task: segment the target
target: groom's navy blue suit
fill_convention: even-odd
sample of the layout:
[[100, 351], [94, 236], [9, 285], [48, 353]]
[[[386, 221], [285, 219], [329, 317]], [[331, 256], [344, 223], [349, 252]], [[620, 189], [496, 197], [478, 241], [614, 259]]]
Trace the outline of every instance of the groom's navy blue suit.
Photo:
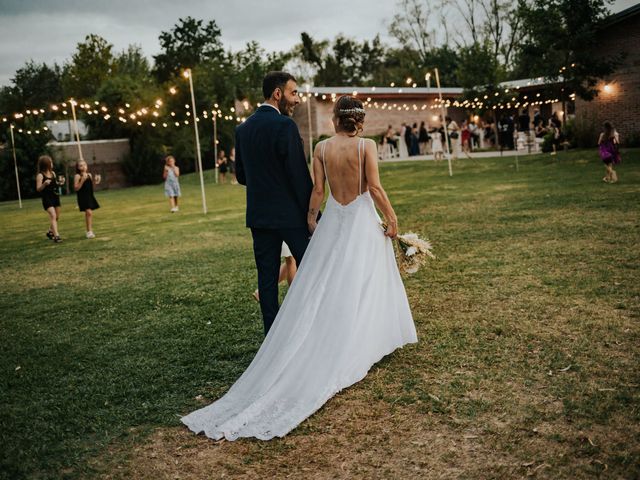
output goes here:
[[258, 284], [265, 334], [269, 331], [278, 311], [278, 282], [282, 241], [286, 242], [299, 266], [309, 241], [309, 233], [307, 225], [307, 214], [310, 196], [313, 186], [305, 156], [301, 137], [294, 121], [269, 105], [263, 105], [242, 124], [236, 128], [236, 176], [239, 183], [246, 186], [247, 205], [246, 212], [246, 224], [252, 231], [255, 260], [258, 273]]

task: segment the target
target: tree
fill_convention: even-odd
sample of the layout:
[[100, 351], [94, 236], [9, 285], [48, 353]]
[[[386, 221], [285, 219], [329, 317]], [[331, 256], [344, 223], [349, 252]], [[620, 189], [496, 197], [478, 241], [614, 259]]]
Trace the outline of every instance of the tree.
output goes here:
[[304, 31], [301, 35], [301, 43], [293, 50], [304, 62], [312, 67], [314, 84], [329, 86], [356, 85], [365, 85], [370, 84], [379, 78], [384, 65], [386, 53], [386, 48], [377, 36], [371, 41], [366, 40], [360, 43], [356, 40], [340, 35], [332, 43], [327, 40], [317, 41]]
[[35, 107], [40, 108], [50, 103], [57, 103], [63, 99], [61, 83], [61, 74], [60, 67], [55, 64], [51, 68], [44, 63], [38, 64], [30, 60], [23, 68], [18, 69], [11, 81], [13, 85], [0, 89], [0, 111], [8, 114]]
[[119, 75], [126, 75], [135, 80], [146, 83], [153, 83], [153, 79], [151, 75], [151, 70], [149, 62], [144, 55], [140, 46], [138, 45], [129, 45], [127, 49], [123, 51], [115, 57], [114, 62], [115, 71]]
[[[50, 153], [47, 146], [50, 136], [42, 133], [43, 120], [37, 117], [26, 117], [22, 126], [24, 133], [20, 133], [16, 127], [14, 131], [17, 164], [22, 198], [34, 197], [38, 195], [35, 189], [35, 178], [37, 167], [37, 159], [41, 155]], [[0, 201], [17, 199], [17, 193], [13, 155], [11, 144], [9, 126], [5, 124], [0, 134], [7, 148], [0, 149]], [[26, 134], [27, 130], [35, 131], [37, 129], [41, 132], [37, 134]], [[58, 173], [64, 173], [58, 169]]]
[[599, 24], [607, 15], [607, 0], [536, 0], [529, 4], [521, 0], [520, 11], [525, 37], [517, 52], [518, 60], [518, 71], [529, 76], [543, 76], [550, 82], [556, 83], [550, 87], [555, 95], [565, 101], [573, 94], [586, 100], [592, 100], [598, 93], [595, 87], [599, 80], [614, 72], [621, 57], [614, 55], [597, 55], [598, 49], [597, 33]]
[[437, 9], [431, 9], [428, 3], [424, 6], [420, 0], [398, 0], [398, 7], [400, 12], [395, 15], [392, 20], [389, 27], [389, 32], [393, 37], [397, 39], [402, 46], [416, 52], [422, 64], [426, 64], [430, 51], [436, 47], [436, 35], [434, 30], [430, 29], [431, 13]]
[[456, 75], [458, 80], [458, 84], [464, 88], [470, 90], [478, 86], [497, 85], [502, 78], [501, 66], [488, 43], [481, 44], [476, 43], [466, 47], [461, 48], [459, 52], [459, 60]]
[[109, 77], [114, 71], [114, 64], [113, 45], [99, 35], [91, 34], [86, 37], [84, 42], [79, 43], [70, 63], [66, 64], [64, 68], [62, 82], [65, 96], [80, 99], [92, 98], [99, 89], [105, 79]]
[[169, 80], [172, 76], [179, 75], [184, 68], [193, 68], [204, 61], [220, 59], [224, 56], [224, 50], [221, 40], [221, 32], [214, 19], [205, 24], [203, 20], [197, 20], [191, 17], [180, 18], [178, 22], [170, 31], [163, 31], [158, 38], [163, 52], [153, 57], [155, 61], [154, 72], [160, 83]]

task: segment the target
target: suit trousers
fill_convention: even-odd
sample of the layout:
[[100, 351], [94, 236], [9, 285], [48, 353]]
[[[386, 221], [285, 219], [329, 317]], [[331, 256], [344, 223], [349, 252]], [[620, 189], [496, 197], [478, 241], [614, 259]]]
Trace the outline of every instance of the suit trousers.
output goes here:
[[286, 228], [272, 229], [251, 227], [253, 240], [254, 256], [257, 269], [260, 304], [263, 319], [265, 335], [268, 333], [274, 321], [279, 309], [278, 294], [278, 281], [280, 265], [282, 241], [286, 243], [295, 259], [298, 267], [300, 266], [302, 259], [310, 240], [310, 233], [306, 227], [296, 228]]

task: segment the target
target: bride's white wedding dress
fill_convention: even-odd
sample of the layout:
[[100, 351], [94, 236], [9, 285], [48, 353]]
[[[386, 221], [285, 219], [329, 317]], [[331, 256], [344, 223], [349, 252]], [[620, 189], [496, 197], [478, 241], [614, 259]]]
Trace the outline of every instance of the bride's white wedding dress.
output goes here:
[[[339, 391], [363, 379], [372, 365], [399, 347], [417, 341], [416, 331], [390, 239], [383, 234], [381, 222], [368, 191], [362, 192], [347, 205], [342, 205], [333, 198], [328, 177], [330, 191], [323, 215], [314, 233], [294, 281], [290, 287], [273, 325], [249, 367], [224, 396], [213, 403], [182, 418], [182, 422], [196, 433], [204, 432], [209, 438], [234, 440], [240, 437], [254, 437], [264, 440], [284, 436], [317, 410]], [[361, 140], [358, 144], [359, 170], [362, 175]], [[324, 144], [321, 152], [324, 164]]]

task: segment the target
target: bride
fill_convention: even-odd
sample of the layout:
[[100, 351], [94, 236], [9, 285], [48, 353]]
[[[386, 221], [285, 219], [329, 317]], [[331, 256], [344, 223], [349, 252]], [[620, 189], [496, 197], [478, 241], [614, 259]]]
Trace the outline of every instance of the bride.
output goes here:
[[[405, 344], [417, 342], [416, 331], [390, 239], [397, 235], [397, 218], [379, 179], [376, 142], [357, 137], [363, 127], [365, 112], [361, 101], [351, 96], [343, 96], [335, 102], [333, 119], [336, 135], [316, 145], [313, 165], [315, 185], [309, 204], [309, 229], [313, 235], [295, 279], [290, 287], [273, 325], [249, 367], [224, 396], [215, 402], [182, 418], [182, 422], [196, 433], [202, 432], [210, 438], [234, 440], [240, 437], [253, 437], [264, 440], [284, 436], [320, 408], [339, 391], [363, 379], [373, 364]], [[322, 220], [316, 224], [315, 219], [325, 194], [325, 181], [330, 189]], [[383, 213], [387, 228], [384, 232], [375, 206]]]

